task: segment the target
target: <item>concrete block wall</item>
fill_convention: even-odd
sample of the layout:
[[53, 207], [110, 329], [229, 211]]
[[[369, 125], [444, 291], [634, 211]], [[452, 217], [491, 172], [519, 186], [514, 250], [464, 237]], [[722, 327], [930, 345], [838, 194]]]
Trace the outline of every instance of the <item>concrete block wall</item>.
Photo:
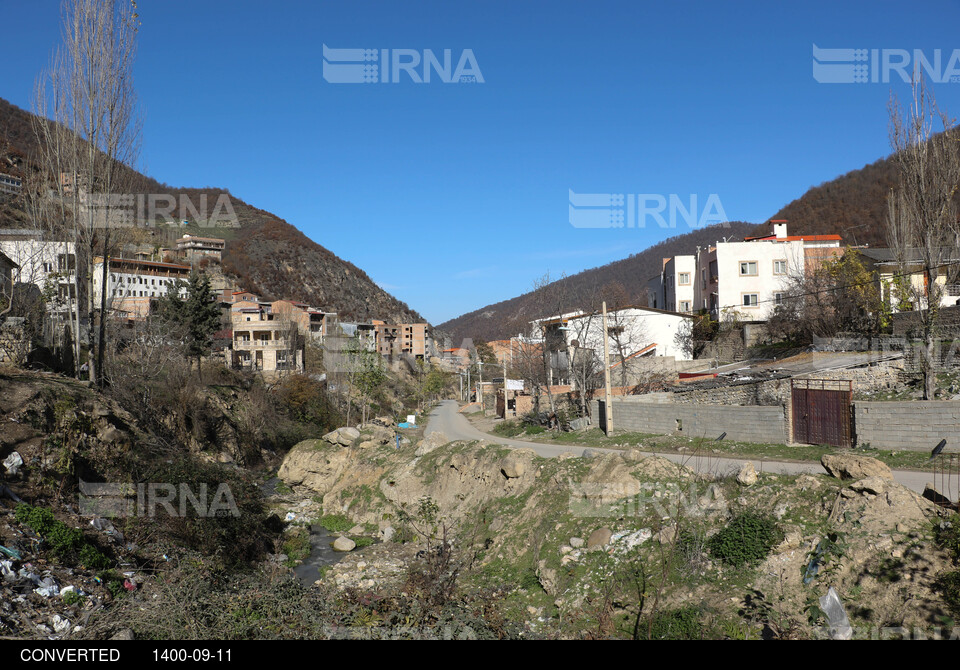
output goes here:
[[946, 438], [948, 451], [960, 447], [960, 402], [952, 401], [859, 402], [854, 403], [854, 427], [858, 446], [867, 443], [874, 448], [930, 452], [942, 439]]
[[[659, 434], [674, 434], [697, 438], [714, 439], [725, 431], [729, 440], [762, 443], [786, 443], [788, 439], [786, 418], [782, 406], [740, 406], [674, 403], [652, 403], [632, 402], [612, 399], [614, 429]], [[591, 406], [592, 416], [599, 416], [599, 404], [594, 400]]]

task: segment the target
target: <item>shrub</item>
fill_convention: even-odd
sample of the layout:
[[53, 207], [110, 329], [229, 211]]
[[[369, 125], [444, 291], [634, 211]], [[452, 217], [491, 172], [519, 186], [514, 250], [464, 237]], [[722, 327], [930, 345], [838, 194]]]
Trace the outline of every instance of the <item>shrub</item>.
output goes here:
[[332, 514], [321, 517], [318, 523], [328, 531], [331, 532], [345, 532], [352, 528], [354, 524], [349, 518], [344, 515], [338, 514]]
[[941, 574], [935, 581], [935, 587], [943, 596], [944, 601], [951, 613], [955, 616], [960, 616], [960, 571], [952, 571]]
[[685, 607], [675, 610], [665, 611], [655, 615], [650, 622], [649, 635], [650, 639], [659, 640], [698, 640], [704, 637], [703, 621], [704, 613], [699, 607]]
[[81, 530], [70, 527], [55, 518], [52, 511], [47, 508], [32, 506], [26, 503], [19, 503], [15, 511], [15, 518], [35, 531], [48, 545], [53, 553], [64, 560], [95, 569], [103, 569], [112, 566], [111, 561], [93, 545], [86, 541]]
[[719, 532], [708, 541], [708, 548], [713, 556], [735, 567], [755, 563], [765, 558], [775, 546], [782, 541], [783, 535], [774, 518], [768, 515], [745, 510], [735, 517]]

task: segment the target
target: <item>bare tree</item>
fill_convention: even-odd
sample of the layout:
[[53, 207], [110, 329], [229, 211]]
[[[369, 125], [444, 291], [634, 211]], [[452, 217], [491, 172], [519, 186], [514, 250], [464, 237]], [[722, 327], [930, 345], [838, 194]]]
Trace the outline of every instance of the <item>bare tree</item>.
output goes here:
[[[77, 299], [86, 301], [88, 347], [95, 354], [90, 376], [100, 384], [106, 348], [106, 307], [109, 270], [108, 259], [117, 241], [113, 228], [134, 223], [117, 217], [122, 205], [118, 195], [127, 191], [134, 174], [130, 168], [139, 153], [140, 122], [137, 113], [132, 74], [138, 18], [135, 0], [64, 0], [62, 45], [54, 54], [51, 67], [38, 81], [35, 99], [38, 139], [44, 153], [44, 165], [59, 201], [59, 212], [50, 222], [56, 232], [73, 240], [78, 256]], [[94, 301], [94, 264], [97, 255], [103, 258], [99, 306]], [[95, 329], [97, 308], [102, 318]], [[79, 333], [79, 308], [75, 330]]]
[[960, 142], [952, 119], [938, 107], [932, 91], [918, 72], [914, 74], [910, 106], [904, 111], [896, 97], [892, 97], [889, 105], [891, 145], [895, 152], [894, 159], [899, 169], [899, 184], [888, 197], [888, 244], [895, 250], [899, 278], [910, 276], [913, 267], [919, 266], [923, 282], [899, 282], [911, 294], [917, 313], [920, 334], [924, 342], [925, 355], [920, 357], [925, 399], [934, 398], [936, 380], [934, 356], [939, 323], [943, 286], [938, 279], [956, 258], [958, 231], [956, 197], [960, 182]]

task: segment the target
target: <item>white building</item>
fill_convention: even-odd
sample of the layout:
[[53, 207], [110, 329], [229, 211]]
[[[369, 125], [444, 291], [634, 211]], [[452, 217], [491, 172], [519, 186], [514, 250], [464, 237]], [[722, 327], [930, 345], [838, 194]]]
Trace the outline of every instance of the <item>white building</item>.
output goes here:
[[[672, 357], [676, 360], [689, 360], [689, 356], [676, 344], [676, 338], [684, 323], [692, 320], [693, 316], [647, 307], [632, 306], [607, 312], [607, 341], [610, 358], [608, 364], [612, 368], [643, 359], [661, 357]], [[540, 320], [544, 330], [544, 341], [553, 351], [551, 365], [556, 377], [551, 383], [571, 383], [572, 377], [567, 362], [583, 356], [583, 351], [588, 351], [599, 363], [596, 368], [601, 371], [604, 346], [603, 318], [601, 312], [589, 313], [578, 312], [551, 319]]]
[[655, 304], [653, 307], [672, 312], [690, 313], [694, 310], [695, 298], [696, 257], [692, 255], [683, 255], [665, 259], [661, 279], [663, 298], [662, 304]]
[[[713, 246], [698, 249], [694, 256], [678, 256], [665, 260], [658, 288], [652, 279], [647, 291], [655, 306], [678, 312], [704, 312], [718, 320], [734, 317], [744, 321], [767, 321], [786, 297], [791, 285], [825, 259], [839, 253], [840, 239], [839, 235], [814, 235], [788, 236], [786, 221], [771, 221], [771, 234], [738, 241], [719, 241]], [[692, 267], [693, 286], [685, 284]], [[692, 310], [686, 309], [688, 301], [692, 301]]]
[[[190, 265], [144, 261], [131, 259], [111, 258], [108, 275], [107, 292], [107, 310], [125, 313], [133, 318], [144, 318], [150, 313], [151, 302], [166, 296], [168, 292], [177, 282], [188, 280], [192, 269]], [[101, 304], [103, 265], [102, 259], [98, 259], [94, 266], [94, 298], [96, 307]]]
[[33, 285], [46, 297], [48, 312], [68, 312], [76, 304], [75, 285], [76, 261], [74, 244], [70, 242], [51, 241], [39, 239], [39, 235], [33, 236], [25, 235], [12, 239], [0, 239], [0, 250], [20, 267], [14, 270], [12, 279], [15, 284]]

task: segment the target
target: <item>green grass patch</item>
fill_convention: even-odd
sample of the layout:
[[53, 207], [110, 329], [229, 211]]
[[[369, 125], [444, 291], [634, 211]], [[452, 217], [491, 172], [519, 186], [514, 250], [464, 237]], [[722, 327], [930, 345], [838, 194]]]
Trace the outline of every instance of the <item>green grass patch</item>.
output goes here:
[[341, 514], [329, 514], [320, 518], [317, 523], [330, 532], [345, 532], [354, 526], [353, 522], [346, 516]]
[[50, 508], [35, 507], [25, 503], [21, 503], [16, 506], [15, 516], [18, 522], [25, 524], [36, 532], [47, 544], [53, 553], [65, 560], [92, 569], [105, 569], [113, 564], [96, 546], [86, 541], [81, 530], [72, 528], [55, 518]]
[[294, 567], [308, 557], [312, 549], [309, 530], [305, 527], [297, 527], [289, 531], [282, 544], [282, 553], [286, 554], [288, 558], [286, 563], [288, 567]]
[[708, 540], [708, 548], [713, 556], [734, 567], [740, 567], [756, 563], [764, 559], [776, 545], [783, 541], [783, 532], [779, 527], [774, 517], [752, 511], [744, 511], [737, 515], [720, 531]]

